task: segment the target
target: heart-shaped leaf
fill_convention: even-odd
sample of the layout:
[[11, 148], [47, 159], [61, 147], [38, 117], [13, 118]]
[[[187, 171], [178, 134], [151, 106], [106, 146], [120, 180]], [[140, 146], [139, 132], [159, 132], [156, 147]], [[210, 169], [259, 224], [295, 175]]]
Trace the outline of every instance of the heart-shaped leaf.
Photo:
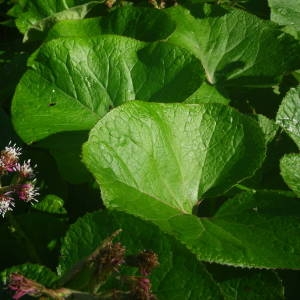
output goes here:
[[36, 141], [58, 132], [87, 130], [92, 128], [96, 121], [113, 107], [130, 100], [138, 99], [148, 101], [183, 101], [199, 87], [202, 81], [202, 71], [200, 63], [186, 51], [165, 43], [148, 44], [120, 36], [100, 36], [87, 39], [59, 39], [51, 41], [42, 46], [32, 63], [32, 70], [27, 71], [18, 85], [13, 102], [12, 111], [15, 126], [20, 136], [27, 142]]
[[[12, 113], [15, 127], [18, 133], [25, 142], [30, 143], [58, 133], [65, 133], [55, 135], [43, 142], [40, 146], [48, 148], [55, 157], [63, 176], [73, 183], [84, 182], [89, 178], [85, 169], [80, 163], [79, 155], [83, 139], [96, 122], [112, 108], [130, 100], [139, 99], [147, 101], [183, 101], [187, 98], [200, 86], [203, 76], [203, 72], [200, 62], [186, 51], [175, 46], [164, 43], [147, 44], [133, 39], [115, 36], [99, 36], [94, 38], [56, 39], [42, 46], [32, 62], [32, 69], [27, 71], [18, 85], [12, 105]], [[65, 140], [68, 140], [68, 150], [66, 146]]]
[[[256, 122], [228, 107], [218, 104], [193, 105], [189, 104], [157, 104], [145, 103], [136, 101], [123, 106], [113, 111], [100, 121], [91, 132], [89, 140], [84, 149], [84, 161], [101, 185], [105, 203], [110, 206], [118, 206], [138, 212], [142, 209], [137, 205], [137, 201], [144, 207], [146, 216], [156, 218], [165, 214], [172, 215], [180, 213], [191, 213], [194, 206], [201, 197], [221, 194], [239, 181], [252, 174], [261, 163], [264, 157], [264, 143], [263, 136]], [[134, 195], [134, 200], [128, 200]], [[127, 201], [122, 204], [118, 201]]]
[[157, 224], [164, 230], [172, 233], [203, 260], [242, 266], [272, 268], [291, 268], [296, 269], [300, 267], [300, 258], [297, 253], [300, 246], [300, 241], [294, 239], [299, 233], [299, 202], [279, 192], [245, 193], [229, 201], [214, 218], [199, 218], [191, 214], [194, 206], [200, 198], [222, 193], [235, 183], [252, 174], [260, 164], [264, 156], [264, 139], [256, 122], [223, 105], [217, 104], [190, 105], [184, 104], [162, 104], [131, 102], [120, 107], [111, 112], [99, 122], [91, 132], [89, 140], [84, 146], [83, 153], [85, 162], [96, 178], [100, 185], [104, 202], [109, 208], [117, 208], [139, 216]]

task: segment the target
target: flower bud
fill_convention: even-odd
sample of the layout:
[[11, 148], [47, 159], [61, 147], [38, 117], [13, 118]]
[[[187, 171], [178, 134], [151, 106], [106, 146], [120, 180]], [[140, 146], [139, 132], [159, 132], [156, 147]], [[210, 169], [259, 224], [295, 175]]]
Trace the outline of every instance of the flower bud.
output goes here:
[[24, 295], [37, 296], [41, 296], [45, 287], [34, 281], [29, 279], [22, 275], [17, 273], [11, 273], [9, 281], [8, 288], [15, 292], [14, 296], [12, 298], [16, 300], [17, 300], [24, 296]]

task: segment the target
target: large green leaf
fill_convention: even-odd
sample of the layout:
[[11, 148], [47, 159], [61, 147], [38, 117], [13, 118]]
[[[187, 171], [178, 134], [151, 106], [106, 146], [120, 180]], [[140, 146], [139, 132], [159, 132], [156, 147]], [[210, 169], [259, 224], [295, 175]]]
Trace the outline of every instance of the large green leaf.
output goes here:
[[[80, 149], [87, 132], [104, 115], [113, 107], [134, 99], [139, 99], [147, 101], [184, 101], [201, 85], [203, 74], [200, 62], [186, 51], [175, 46], [164, 43], [147, 44], [139, 41], [123, 37], [109, 35], [83, 39], [77, 38], [56, 39], [42, 46], [31, 63], [31, 67], [22, 78], [17, 88], [12, 106], [12, 115], [16, 130], [23, 140], [28, 143], [43, 139], [51, 135], [50, 139], [45, 140], [40, 146], [48, 148], [55, 157], [63, 176], [73, 183], [83, 182], [89, 178], [86, 171], [80, 163]], [[66, 140], [69, 144], [66, 149]]]
[[59, 265], [59, 273], [65, 273], [77, 263], [91, 254], [101, 243], [106, 238], [118, 229], [122, 229], [118, 239], [126, 248], [126, 253], [133, 255], [145, 249], [154, 251], [158, 256], [160, 265], [152, 271], [150, 278], [151, 278], [153, 292], [157, 295], [158, 299], [176, 299], [180, 300], [187, 299], [223, 299], [220, 293], [218, 285], [214, 282], [202, 264], [197, 259], [175, 240], [162, 233], [156, 226], [126, 214], [118, 212], [101, 211], [86, 215], [71, 226], [63, 242], [61, 253], [61, 259]]
[[300, 241], [296, 238], [299, 234], [300, 203], [282, 193], [270, 192], [244, 193], [226, 203], [214, 218], [199, 218], [192, 215], [193, 207], [201, 197], [211, 196], [222, 193], [235, 183], [250, 175], [260, 164], [263, 158], [264, 146], [263, 136], [256, 123], [248, 118], [225, 106], [218, 104], [191, 105], [183, 104], [161, 104], [130, 102], [111, 112], [99, 122], [91, 132], [89, 140], [83, 147], [83, 160], [96, 178], [100, 185], [104, 202], [108, 207], [126, 211], [156, 223], [164, 230], [173, 234], [203, 260], [242, 266], [251, 266], [267, 268], [287, 268], [298, 269], [300, 265], [299, 251]]
[[281, 174], [283, 178], [286, 183], [295, 193], [299, 198], [300, 196], [300, 155], [298, 154], [288, 154], [283, 157], [280, 162], [280, 166]]
[[202, 81], [202, 70], [199, 62], [193, 56], [177, 47], [163, 43], [148, 44], [124, 37], [107, 35], [98, 37], [82, 39], [56, 39], [44, 45], [38, 52], [32, 64], [32, 70], [27, 71], [18, 85], [13, 102], [12, 109], [14, 124], [19, 135], [27, 142], [32, 142], [46, 137], [52, 134], [65, 131], [77, 131], [88, 130], [108, 111], [113, 107], [130, 100], [139, 99], [149, 101], [183, 101], [199, 87]]
[[[205, 104], [201, 105], [183, 104], [159, 104], [145, 103], [135, 101], [114, 110], [101, 120], [97, 124], [91, 132], [88, 143], [84, 146], [84, 161], [101, 185], [105, 202], [111, 206], [118, 206], [140, 212], [141, 208], [137, 205], [137, 201], [147, 208], [144, 213], [151, 218], [164, 217], [180, 213], [191, 213], [194, 206], [203, 195], [218, 195], [229, 189], [233, 185], [250, 175], [258, 168], [264, 157], [264, 145], [263, 136], [256, 122], [232, 109], [220, 104]], [[134, 194], [135, 200], [128, 201], [127, 193]]]
[[269, 86], [277, 82], [284, 72], [296, 69], [300, 67], [300, 44], [290, 36], [281, 32], [279, 27], [268, 21], [264, 21], [242, 10], [235, 9], [221, 17], [214, 17], [199, 19], [192, 16], [189, 11], [179, 6], [166, 11], [172, 19], [177, 25], [175, 32], [168, 38], [168, 42], [184, 47], [190, 51], [201, 60], [206, 73], [207, 80], [212, 84], [255, 86]]
[[268, 0], [269, 5], [271, 9], [271, 20], [281, 25], [289, 26], [290, 27], [295, 30], [299, 35], [300, 29], [300, 4], [298, 0], [287, 0], [283, 1], [277, 0]]
[[294, 141], [300, 149], [300, 85], [296, 88], [291, 88], [283, 100], [280, 106], [276, 117], [276, 121], [289, 135]]
[[164, 11], [152, 8], [148, 8], [129, 6], [124, 6], [116, 9], [106, 16], [95, 18], [90, 18], [82, 20], [69, 20], [56, 23], [48, 33], [47, 39], [51, 39], [61, 37], [90, 37], [94, 35], [105, 34], [114, 34], [126, 36], [134, 38], [138, 40], [147, 41], [153, 41], [162, 40], [168, 37], [175, 29], [175, 24]]

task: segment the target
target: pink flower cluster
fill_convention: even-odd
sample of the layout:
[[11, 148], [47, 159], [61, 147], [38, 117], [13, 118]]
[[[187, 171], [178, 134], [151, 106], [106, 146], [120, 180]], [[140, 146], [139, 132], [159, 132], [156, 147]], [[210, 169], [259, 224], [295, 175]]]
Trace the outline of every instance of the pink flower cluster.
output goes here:
[[[37, 201], [36, 197], [39, 195], [38, 190], [36, 183], [34, 171], [34, 167], [31, 166], [31, 162], [30, 159], [20, 164], [19, 158], [21, 154], [21, 149], [14, 144], [9, 143], [0, 153], [0, 214], [4, 217], [8, 211], [12, 211], [16, 200], [20, 200], [26, 202], [31, 202]], [[5, 176], [11, 182], [7, 183], [7, 179], [6, 180], [5, 185], [1, 185], [5, 178]]]

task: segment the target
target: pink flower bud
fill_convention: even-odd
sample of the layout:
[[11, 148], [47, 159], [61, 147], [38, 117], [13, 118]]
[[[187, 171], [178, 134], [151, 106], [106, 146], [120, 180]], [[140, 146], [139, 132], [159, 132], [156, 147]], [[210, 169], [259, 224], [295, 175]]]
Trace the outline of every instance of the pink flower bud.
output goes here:
[[30, 159], [26, 161], [21, 165], [20, 163], [17, 163], [15, 167], [15, 171], [19, 173], [19, 176], [23, 179], [30, 179], [34, 177], [34, 171], [31, 165], [31, 161]]
[[23, 276], [23, 275], [16, 273], [12, 273], [10, 276], [8, 287], [13, 291], [15, 291], [15, 293], [13, 297], [13, 299], [17, 300], [24, 296], [25, 295], [36, 296], [40, 296], [45, 288], [40, 284]]
[[16, 164], [17, 164], [19, 160], [19, 156], [21, 155], [21, 148], [17, 147], [16, 147], [15, 143], [12, 147], [10, 142], [9, 145], [5, 147], [5, 149], [1, 151], [0, 156], [0, 171], [2, 174], [6, 172], [14, 172], [15, 170]]
[[131, 299], [142, 300], [155, 300], [157, 299], [155, 295], [151, 293], [151, 283], [149, 279], [150, 278], [142, 277], [136, 277], [132, 276], [130, 279], [132, 280], [133, 284], [133, 288], [132, 288], [130, 296], [131, 296]]
[[6, 192], [8, 193], [0, 194], [0, 214], [1, 214], [3, 218], [8, 211], [12, 211], [14, 206], [14, 200], [11, 196], [10, 198], [10, 192]]
[[15, 186], [15, 192], [16, 192], [19, 199], [25, 202], [38, 201], [35, 197], [39, 195], [38, 190], [39, 189], [34, 186], [35, 182], [33, 181], [31, 182], [30, 182], [22, 184]]

